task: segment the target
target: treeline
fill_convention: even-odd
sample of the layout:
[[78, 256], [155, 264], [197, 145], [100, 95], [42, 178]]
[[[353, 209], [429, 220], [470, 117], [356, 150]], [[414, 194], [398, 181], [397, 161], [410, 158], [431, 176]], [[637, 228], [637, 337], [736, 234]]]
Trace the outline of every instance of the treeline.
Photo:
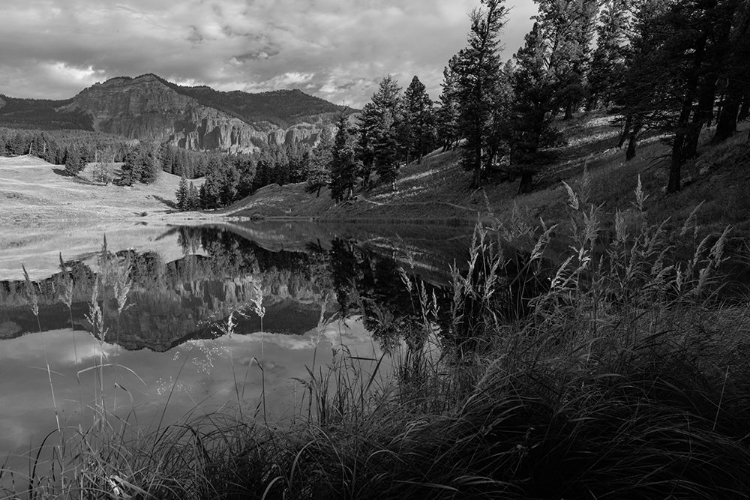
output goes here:
[[142, 150], [148, 150], [147, 154], [154, 158], [160, 170], [178, 175], [186, 175], [189, 179], [203, 176], [207, 171], [209, 158], [215, 153], [192, 151], [165, 144], [161, 145], [148, 144], [109, 134], [77, 130], [48, 131], [0, 128], [0, 156], [34, 155], [54, 165], [67, 165], [70, 174], [74, 175], [82, 170], [86, 164], [104, 159], [112, 163], [125, 162], [129, 155]]
[[[200, 189], [192, 189], [187, 177], [183, 175], [176, 196], [177, 205], [181, 210], [214, 209], [229, 205], [251, 194], [262, 187], [272, 184], [281, 185], [306, 181], [313, 171], [312, 164], [315, 154], [312, 148], [303, 144], [293, 144], [284, 146], [270, 145], [252, 153], [225, 155], [215, 154], [208, 157], [205, 180]], [[325, 127], [321, 136], [330, 137], [330, 131]]]
[[575, 111], [603, 109], [622, 117], [621, 147], [628, 141], [626, 159], [635, 157], [638, 139], [646, 130], [669, 134], [672, 148], [668, 192], [680, 190], [680, 171], [685, 162], [696, 156], [701, 130], [715, 122], [714, 142], [724, 141], [737, 131], [737, 122], [748, 117], [750, 102], [750, 2], [738, 0], [534, 0], [539, 9], [532, 29], [526, 36], [524, 45], [508, 62], [499, 59], [500, 33], [507, 11], [503, 0], [481, 0], [481, 7], [472, 11], [468, 45], [452, 58], [445, 69], [438, 118], [438, 130], [443, 141], [463, 139], [462, 164], [474, 173], [473, 183], [476, 187], [502, 157], [509, 159], [508, 170], [521, 176], [520, 192], [530, 191], [534, 174], [555, 158], [549, 151], [562, 142], [553, 124], [557, 118], [570, 119]]
[[97, 160], [97, 152], [107, 149], [112, 150], [115, 155], [115, 161], [122, 161], [128, 148], [133, 146], [136, 142], [117, 136], [101, 133], [78, 130], [58, 130], [54, 131], [24, 130], [5, 128], [0, 128], [0, 156], [34, 155], [50, 163], [57, 165], [65, 165], [68, 160], [74, 157], [76, 162], [92, 162]]
[[438, 127], [438, 115], [423, 83], [415, 75], [405, 91], [390, 74], [380, 82], [378, 89], [353, 122], [343, 112], [338, 119], [335, 137], [322, 136], [318, 146], [312, 155], [309, 173], [307, 177], [308, 191], [319, 193], [323, 186], [329, 186], [331, 197], [338, 202], [350, 198], [356, 186], [366, 189], [372, 188], [377, 183], [394, 185], [400, 167], [412, 161], [421, 162], [423, 156], [439, 145], [441, 140]]

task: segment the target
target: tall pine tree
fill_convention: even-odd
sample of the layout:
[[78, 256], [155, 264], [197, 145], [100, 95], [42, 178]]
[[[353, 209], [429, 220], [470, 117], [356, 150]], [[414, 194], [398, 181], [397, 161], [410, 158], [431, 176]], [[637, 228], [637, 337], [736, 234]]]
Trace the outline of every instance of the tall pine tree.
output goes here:
[[501, 82], [501, 63], [498, 52], [500, 42], [499, 33], [504, 24], [506, 9], [503, 4], [505, 0], [481, 0], [481, 7], [474, 10], [471, 14], [471, 27], [468, 37], [468, 46], [460, 51], [453, 63], [452, 71], [457, 77], [456, 97], [460, 111], [458, 126], [461, 135], [465, 140], [461, 162], [464, 168], [473, 172], [473, 187], [480, 187], [482, 180], [482, 172], [493, 162], [488, 146], [493, 127], [495, 97]]
[[402, 104], [402, 119], [399, 130], [399, 141], [405, 156], [405, 161], [407, 165], [414, 156], [420, 164], [422, 157], [434, 144], [434, 126], [433, 103], [426, 91], [426, 87], [415, 75], [404, 93]]
[[357, 179], [357, 174], [360, 164], [356, 156], [355, 145], [356, 138], [353, 131], [349, 125], [347, 117], [342, 112], [337, 123], [338, 129], [335, 138], [331, 156], [331, 175], [330, 188], [331, 198], [338, 202], [350, 199]]

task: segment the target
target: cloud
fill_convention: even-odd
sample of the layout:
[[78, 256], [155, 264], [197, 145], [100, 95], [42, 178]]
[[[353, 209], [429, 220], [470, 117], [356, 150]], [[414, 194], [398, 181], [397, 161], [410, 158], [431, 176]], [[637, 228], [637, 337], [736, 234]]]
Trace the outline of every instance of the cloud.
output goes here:
[[[135, 76], [151, 72], [173, 81], [203, 84], [224, 90], [262, 91], [296, 87], [333, 102], [360, 107], [369, 100], [381, 78], [390, 73], [404, 86], [417, 74], [435, 99], [439, 93], [442, 71], [449, 58], [465, 45], [469, 24], [468, 13], [479, 4], [476, 0], [384, 0], [376, 3], [369, 0], [245, 0], [174, 2], [170, 0], [123, 0], [114, 5], [92, 0], [29, 0], [3, 6], [3, 29], [0, 34], [0, 93], [18, 97], [70, 98], [88, 85], [117, 76]], [[534, 13], [534, 3], [528, 0], [509, 0], [509, 7], [516, 3], [502, 36], [508, 58], [520, 45], [531, 24], [528, 17]]]

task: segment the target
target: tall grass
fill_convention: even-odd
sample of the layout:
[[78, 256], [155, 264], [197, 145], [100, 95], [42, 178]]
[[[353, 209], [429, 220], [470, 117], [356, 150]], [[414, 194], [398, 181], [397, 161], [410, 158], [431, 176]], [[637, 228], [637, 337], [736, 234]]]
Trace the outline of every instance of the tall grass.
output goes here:
[[[66, 458], [77, 465], [75, 479], [54, 490], [58, 496], [122, 498], [240, 498], [293, 499], [340, 498], [564, 498], [568, 499], [743, 498], [750, 496], [750, 365], [748, 361], [750, 324], [747, 296], [728, 303], [718, 300], [729, 230], [700, 238], [694, 213], [674, 233], [648, 220], [648, 197], [638, 180], [631, 209], [616, 212], [612, 221], [590, 201], [590, 185], [584, 176], [580, 191], [567, 186], [569, 222], [535, 231], [517, 214], [476, 230], [465, 269], [454, 268], [449, 310], [443, 310], [421, 282], [401, 273], [417, 314], [383, 358], [361, 358], [342, 348], [335, 351], [331, 364], [309, 368], [298, 418], [286, 428], [250, 419], [215, 414], [164, 428], [155, 433], [131, 436], [92, 429], [80, 436], [102, 442], [95, 455], [80, 452]], [[549, 244], [557, 238], [567, 242], [570, 251], [557, 262], [549, 255]]]

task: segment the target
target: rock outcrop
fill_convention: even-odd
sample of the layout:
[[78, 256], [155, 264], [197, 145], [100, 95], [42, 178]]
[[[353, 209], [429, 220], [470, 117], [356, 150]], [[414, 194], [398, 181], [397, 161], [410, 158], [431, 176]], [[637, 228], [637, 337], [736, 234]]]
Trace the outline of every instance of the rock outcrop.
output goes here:
[[177, 91], [181, 88], [170, 84], [155, 75], [144, 75], [136, 78], [119, 77], [83, 90], [68, 104], [58, 107], [57, 111], [63, 113], [79, 112], [91, 117], [94, 130], [123, 136], [132, 139], [165, 143], [191, 150], [217, 150], [227, 152], [249, 152], [265, 144], [286, 145], [295, 143], [316, 144], [323, 123], [299, 123], [284, 129], [269, 121], [260, 120], [250, 123], [217, 108], [202, 104], [198, 99]]

